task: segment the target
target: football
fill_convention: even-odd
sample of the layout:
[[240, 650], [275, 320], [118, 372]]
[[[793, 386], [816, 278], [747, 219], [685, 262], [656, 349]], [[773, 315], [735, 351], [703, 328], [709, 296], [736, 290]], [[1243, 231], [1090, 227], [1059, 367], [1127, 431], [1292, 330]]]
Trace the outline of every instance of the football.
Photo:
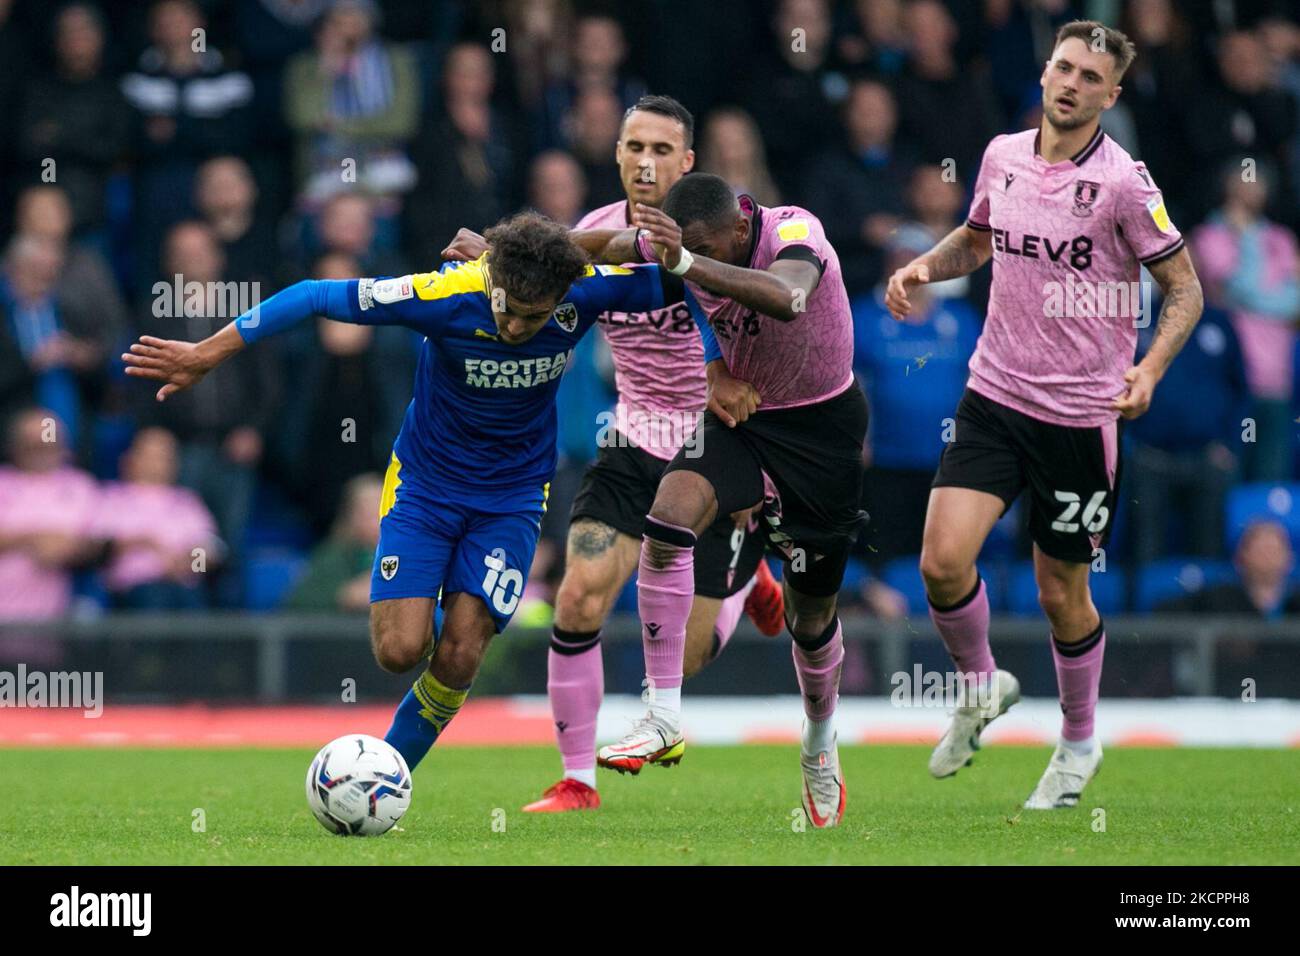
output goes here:
[[330, 832], [346, 836], [377, 836], [391, 829], [405, 813], [410, 804], [412, 788], [410, 772], [400, 753], [384, 741], [364, 733], [341, 736], [325, 745], [312, 760], [306, 777], [306, 792], [308, 804], [317, 820]]

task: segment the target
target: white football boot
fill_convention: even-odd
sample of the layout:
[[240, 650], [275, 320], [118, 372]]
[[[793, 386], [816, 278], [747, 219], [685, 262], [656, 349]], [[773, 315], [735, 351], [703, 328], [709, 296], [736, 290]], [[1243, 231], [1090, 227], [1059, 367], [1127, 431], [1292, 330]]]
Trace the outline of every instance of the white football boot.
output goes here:
[[995, 679], [989, 682], [989, 699], [983, 702], [974, 701], [971, 706], [965, 706], [970, 686], [963, 681], [958, 688], [958, 705], [947, 730], [932, 753], [929, 763], [929, 772], [936, 778], [948, 777], [970, 763], [975, 751], [980, 748], [980, 734], [995, 719], [1020, 700], [1020, 687], [1018, 681], [1010, 672], [998, 669], [994, 674]]
[[635, 723], [632, 731], [616, 743], [600, 748], [597, 760], [598, 766], [622, 773], [638, 774], [643, 766], [649, 763], [672, 767], [680, 762], [685, 750], [684, 738], [678, 726], [674, 726], [668, 718], [652, 709]]
[[842, 819], [846, 803], [846, 790], [840, 770], [836, 737], [830, 749], [812, 755], [801, 749], [801, 765], [803, 780], [801, 801], [809, 822], [816, 828], [827, 828], [837, 826]]
[[1024, 804], [1024, 809], [1041, 810], [1075, 807], [1085, 786], [1097, 773], [1103, 758], [1101, 745], [1098, 741], [1091, 751], [1085, 754], [1079, 754], [1059, 744], [1037, 786]]

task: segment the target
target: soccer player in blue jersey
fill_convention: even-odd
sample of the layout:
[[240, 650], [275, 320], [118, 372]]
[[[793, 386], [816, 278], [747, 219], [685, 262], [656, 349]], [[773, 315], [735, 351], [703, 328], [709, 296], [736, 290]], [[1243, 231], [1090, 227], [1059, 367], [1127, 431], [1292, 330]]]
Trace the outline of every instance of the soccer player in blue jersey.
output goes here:
[[[375, 658], [384, 669], [399, 673], [415, 666], [433, 649], [429, 664], [400, 705], [386, 738], [414, 768], [463, 704], [492, 636], [504, 629], [518, 605], [533, 556], [557, 455], [555, 396], [575, 346], [601, 313], [647, 311], [686, 300], [700, 320], [707, 362], [720, 356], [715, 340], [677, 277], [656, 266], [630, 268], [591, 265], [563, 226], [526, 212], [504, 221], [486, 233], [488, 252], [476, 261], [448, 263], [436, 272], [381, 279], [303, 281], [288, 287], [199, 344], [143, 336], [124, 357], [127, 374], [161, 382], [158, 401], [191, 385], [246, 346], [316, 315], [359, 324], [400, 324], [424, 334], [413, 398], [395, 443], [383, 490], [379, 541], [372, 571], [370, 630]], [[709, 368], [713, 400], [725, 408], [742, 406], [750, 390], [715, 361]], [[435, 635], [435, 602], [440, 602], [443, 622]]]

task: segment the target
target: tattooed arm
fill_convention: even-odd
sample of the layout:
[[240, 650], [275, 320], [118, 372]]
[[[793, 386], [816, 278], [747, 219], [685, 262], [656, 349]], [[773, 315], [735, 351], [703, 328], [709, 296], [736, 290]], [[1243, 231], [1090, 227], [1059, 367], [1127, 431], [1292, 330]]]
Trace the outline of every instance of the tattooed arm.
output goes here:
[[1125, 372], [1126, 392], [1115, 399], [1112, 406], [1127, 419], [1137, 418], [1149, 408], [1155, 388], [1199, 321], [1203, 306], [1203, 292], [1188, 252], [1185, 248], [1174, 255], [1147, 267], [1162, 291], [1163, 302], [1153, 342], [1142, 361]]
[[934, 281], [941, 281], [970, 274], [988, 262], [992, 255], [991, 232], [963, 224], [953, 230], [931, 250], [899, 269], [890, 277], [886, 292], [886, 304], [893, 317], [900, 320], [911, 311], [908, 293], [918, 285]]

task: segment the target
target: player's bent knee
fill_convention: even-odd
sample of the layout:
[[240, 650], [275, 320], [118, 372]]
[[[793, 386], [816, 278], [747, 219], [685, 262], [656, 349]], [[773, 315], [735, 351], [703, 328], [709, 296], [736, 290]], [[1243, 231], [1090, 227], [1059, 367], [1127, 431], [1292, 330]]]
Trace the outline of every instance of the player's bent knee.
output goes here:
[[448, 631], [442, 635], [435, 653], [435, 673], [450, 686], [468, 686], [476, 677], [491, 636]]
[[389, 622], [372, 622], [371, 631], [372, 652], [379, 666], [385, 670], [394, 673], [402, 673], [416, 666], [423, 657], [427, 636], [422, 632], [417, 633], [411, 628], [403, 629]]
[[970, 562], [956, 550], [940, 546], [938, 547], [923, 547], [920, 562], [920, 571], [928, 591], [932, 597], [960, 588], [968, 579], [972, 570]]
[[1039, 582], [1038, 600], [1041, 608], [1049, 619], [1063, 618], [1077, 614], [1085, 609], [1090, 600], [1087, 589], [1072, 587], [1069, 583], [1053, 578], [1048, 578]]
[[555, 615], [556, 623], [568, 630], [579, 631], [591, 631], [601, 627], [617, 595], [617, 589], [601, 586], [604, 581], [596, 581], [571, 569], [564, 577], [556, 596]]
[[711, 522], [716, 514], [717, 506], [716, 496], [712, 484], [701, 475], [687, 471], [669, 471], [660, 482], [648, 517], [656, 521], [698, 533]]

